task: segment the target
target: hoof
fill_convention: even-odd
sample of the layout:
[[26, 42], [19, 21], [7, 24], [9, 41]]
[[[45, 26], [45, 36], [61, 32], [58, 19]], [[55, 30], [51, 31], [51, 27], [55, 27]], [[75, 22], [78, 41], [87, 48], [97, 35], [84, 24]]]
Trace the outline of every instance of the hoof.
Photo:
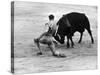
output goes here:
[[67, 56], [63, 54], [59, 54], [59, 57], [61, 57], [65, 58]]
[[71, 47], [74, 48], [74, 44], [73, 43]]
[[67, 42], [67, 48], [71, 47], [70, 46], [69, 42], [68, 44]]
[[69, 46], [71, 45], [67, 45], [67, 48], [71, 47]]
[[67, 57], [63, 54], [53, 54], [53, 56], [58, 57], [64, 58]]
[[42, 55], [42, 52], [38, 52], [37, 55]]
[[74, 46], [71, 47], [74, 48]]
[[94, 44], [94, 42], [91, 43]]

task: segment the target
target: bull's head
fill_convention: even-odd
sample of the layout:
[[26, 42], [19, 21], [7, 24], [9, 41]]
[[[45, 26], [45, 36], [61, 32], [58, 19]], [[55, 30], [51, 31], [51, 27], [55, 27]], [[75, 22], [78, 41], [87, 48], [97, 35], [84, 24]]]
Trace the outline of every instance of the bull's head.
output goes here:
[[64, 35], [63, 37], [57, 33], [56, 33], [55, 37], [54, 35], [55, 40], [62, 44], [64, 44]]
[[56, 26], [57, 24], [58, 28], [56, 34], [55, 33], [54, 37], [59, 43], [64, 44], [64, 42], [65, 36], [63, 34], [64, 30], [63, 32], [64, 28], [63, 24], [64, 26], [64, 24], [62, 20], [62, 18], [57, 22]]
[[54, 36], [55, 39], [62, 44], [64, 43], [65, 35], [69, 35], [70, 31], [70, 30], [71, 25], [68, 19], [66, 14], [62, 16], [57, 23], [58, 27], [58, 29], [56, 35], [57, 36]]

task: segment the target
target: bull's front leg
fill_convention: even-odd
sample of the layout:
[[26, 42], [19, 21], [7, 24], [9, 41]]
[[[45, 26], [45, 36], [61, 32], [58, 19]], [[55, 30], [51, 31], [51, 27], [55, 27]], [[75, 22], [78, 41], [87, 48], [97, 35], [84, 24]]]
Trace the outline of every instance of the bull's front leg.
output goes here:
[[68, 49], [70, 47], [69, 38], [71, 42], [71, 46], [73, 49], [74, 43], [72, 37], [72, 35], [70, 33], [67, 37], [67, 47]]
[[71, 42], [71, 46], [73, 49], [74, 43], [72, 37], [74, 34], [74, 32], [72, 28], [71, 27], [70, 32], [68, 36]]
[[72, 49], [74, 47], [74, 43], [72, 37], [73, 36], [70, 36], [71, 44]]
[[83, 34], [83, 32], [79, 33], [81, 34], [80, 37], [80, 38], [78, 42], [79, 43], [81, 43]]
[[70, 46], [69, 41], [69, 36], [67, 36], [67, 48], [71, 47]]

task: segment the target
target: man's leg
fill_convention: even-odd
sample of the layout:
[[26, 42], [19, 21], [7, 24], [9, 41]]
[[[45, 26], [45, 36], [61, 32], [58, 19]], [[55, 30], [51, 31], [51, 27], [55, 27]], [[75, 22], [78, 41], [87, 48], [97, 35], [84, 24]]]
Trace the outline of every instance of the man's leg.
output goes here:
[[34, 39], [34, 41], [36, 44], [39, 50], [40, 51], [36, 54], [38, 55], [42, 55], [42, 52], [39, 41], [36, 39]]
[[53, 42], [49, 42], [48, 45], [53, 55], [54, 57], [55, 55], [55, 46]]
[[42, 39], [38, 40], [39, 39], [34, 39], [34, 41], [36, 44], [40, 52], [36, 53], [39, 55], [42, 55], [42, 50], [40, 46], [40, 44], [46, 44], [47, 45], [51, 42], [47, 42], [49, 41], [45, 38], [46, 39]]
[[47, 32], [45, 32], [41, 35], [39, 35], [41, 36], [36, 39], [40, 40], [45, 34], [46, 36]]

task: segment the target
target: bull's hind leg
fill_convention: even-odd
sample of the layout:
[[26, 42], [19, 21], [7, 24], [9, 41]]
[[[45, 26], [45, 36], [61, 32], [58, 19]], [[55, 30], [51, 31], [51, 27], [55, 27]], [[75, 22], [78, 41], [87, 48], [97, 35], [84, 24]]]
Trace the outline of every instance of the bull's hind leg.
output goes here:
[[94, 41], [91, 30], [89, 29], [87, 29], [88, 32], [91, 38], [92, 43], [93, 45]]
[[87, 17], [85, 17], [85, 19], [84, 23], [85, 27], [87, 30], [91, 38], [92, 44], [94, 43], [94, 40], [91, 32], [90, 25], [89, 21]]

